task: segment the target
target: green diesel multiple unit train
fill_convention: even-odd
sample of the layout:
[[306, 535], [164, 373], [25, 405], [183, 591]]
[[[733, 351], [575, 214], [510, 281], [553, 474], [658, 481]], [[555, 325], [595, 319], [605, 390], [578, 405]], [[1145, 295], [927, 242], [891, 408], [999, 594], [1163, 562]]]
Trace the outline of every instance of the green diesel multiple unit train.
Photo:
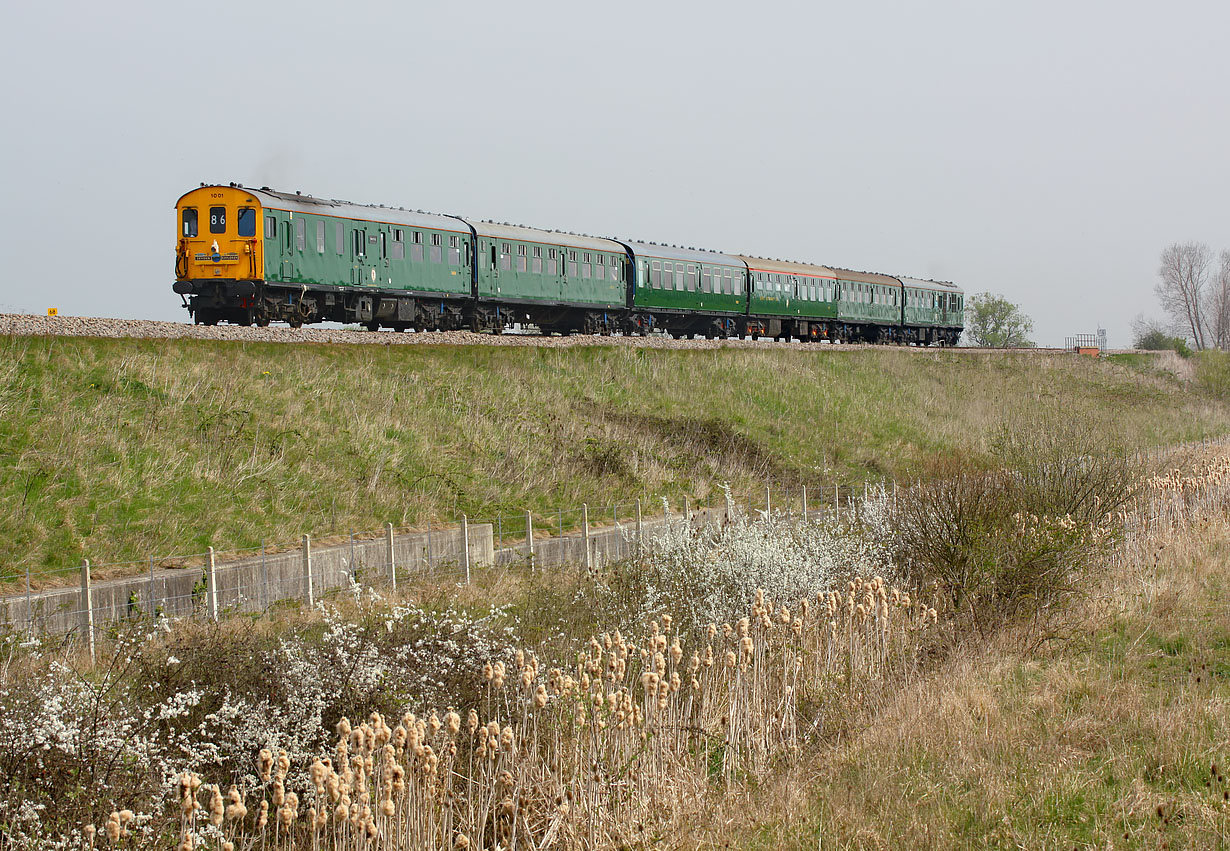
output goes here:
[[652, 244], [627, 242], [385, 207], [374, 207], [232, 184], [200, 187], [179, 198], [175, 289], [197, 324], [286, 322], [294, 327], [324, 321], [364, 324], [368, 329], [500, 331], [513, 324], [532, 324], [545, 333], [645, 334], [657, 330], [676, 336], [735, 337], [955, 345], [962, 331], [963, 292], [953, 284]]

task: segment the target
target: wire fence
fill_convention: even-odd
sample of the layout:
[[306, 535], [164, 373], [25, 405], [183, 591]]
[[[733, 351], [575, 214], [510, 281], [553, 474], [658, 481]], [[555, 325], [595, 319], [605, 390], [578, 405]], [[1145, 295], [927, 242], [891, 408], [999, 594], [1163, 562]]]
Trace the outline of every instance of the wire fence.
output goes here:
[[[79, 567], [26, 572], [0, 594], [0, 633], [78, 638], [92, 648], [97, 638], [115, 632], [126, 622], [145, 617], [219, 617], [225, 613], [265, 611], [280, 604], [314, 604], [327, 595], [359, 587], [396, 590], [398, 583], [436, 579], [442, 582], [468, 582], [477, 566], [524, 563], [537, 567], [576, 565], [591, 570], [600, 564], [634, 555], [638, 548], [682, 521], [696, 527], [726, 520], [733, 511], [790, 521], [819, 515], [852, 518], [870, 493], [896, 500], [899, 488], [894, 482], [865, 482], [852, 485], [768, 487], [754, 500], [737, 500], [728, 493], [714, 492], [707, 498], [669, 502], [664, 498], [555, 509], [550, 512], [497, 513], [487, 518], [462, 517], [457, 523], [428, 523], [423, 529], [354, 532], [321, 546], [305, 534], [295, 547], [269, 547], [148, 557], [140, 562], [84, 563]], [[1230, 483], [1218, 483], [1180, 493], [1157, 486], [1138, 493], [1124, 532], [1123, 553], [1132, 552], [1159, 529], [1179, 523], [1198, 506], [1230, 506]], [[1225, 440], [1205, 440], [1195, 446], [1226, 446]], [[1141, 453], [1140, 460], [1157, 457], [1160, 453]]]
[[718, 490], [705, 498], [670, 501], [663, 497], [555, 509], [551, 511], [498, 512], [491, 517], [465, 517], [452, 523], [428, 522], [423, 528], [352, 532], [340, 539], [332, 535], [325, 546], [305, 535], [295, 548], [283, 546], [149, 556], [141, 561], [93, 562], [85, 558], [81, 566], [25, 571], [0, 586], [0, 632], [80, 638], [90, 644], [130, 620], [148, 616], [175, 618], [264, 611], [279, 604], [298, 602], [311, 605], [326, 595], [358, 586], [396, 589], [398, 583], [436, 578], [447, 582], [469, 582], [476, 567], [527, 562], [537, 567], [576, 565], [591, 569], [598, 563], [631, 556], [641, 544], [681, 521], [697, 525], [724, 520], [737, 508], [754, 516], [780, 516], [788, 520], [806, 515], [844, 513], [873, 489], [895, 490], [893, 484], [867, 482], [850, 485], [767, 487], [757, 500], [744, 501]]

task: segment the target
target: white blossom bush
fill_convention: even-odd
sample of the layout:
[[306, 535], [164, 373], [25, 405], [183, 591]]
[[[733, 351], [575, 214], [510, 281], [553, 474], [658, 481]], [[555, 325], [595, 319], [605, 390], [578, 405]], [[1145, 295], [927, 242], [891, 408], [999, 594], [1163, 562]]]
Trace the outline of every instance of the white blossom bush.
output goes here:
[[482, 670], [493, 659], [513, 659], [515, 620], [499, 607], [475, 613], [452, 607], [436, 609], [390, 604], [369, 594], [350, 606], [320, 604], [317, 617], [272, 639], [242, 619], [215, 625], [185, 623], [164, 627], [140, 623], [117, 636], [105, 661], [92, 670], [61, 648], [40, 649], [11, 642], [0, 675], [0, 849], [85, 847], [79, 825], [101, 821], [107, 812], [136, 808], [122, 828], [134, 844], [148, 833], [154, 802], [166, 796], [184, 770], [225, 776], [242, 790], [260, 785], [256, 755], [263, 749], [286, 753], [294, 765], [304, 767], [325, 744], [339, 717], [380, 708], [397, 711], [452, 704], [483, 689]]
[[897, 576], [889, 527], [886, 495], [880, 489], [859, 505], [858, 521], [839, 520], [831, 516], [790, 519], [779, 513], [752, 517], [735, 508], [726, 522], [694, 530], [681, 520], [672, 524], [664, 534], [648, 542], [638, 558], [611, 567], [598, 581], [593, 595], [602, 622], [627, 629], [670, 611], [684, 633], [733, 618], [759, 590], [776, 599], [797, 599], [830, 589], [836, 582], [858, 574], [881, 575], [893, 582]]

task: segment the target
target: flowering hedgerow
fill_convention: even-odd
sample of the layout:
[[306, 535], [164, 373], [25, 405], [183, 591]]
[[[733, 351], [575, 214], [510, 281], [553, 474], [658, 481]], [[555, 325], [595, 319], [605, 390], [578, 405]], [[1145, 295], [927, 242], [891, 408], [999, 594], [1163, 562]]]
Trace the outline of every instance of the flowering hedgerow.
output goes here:
[[[702, 790], [714, 776], [725, 782], [762, 769], [799, 742], [799, 699], [806, 699], [813, 729], [826, 715], [818, 709], [910, 667], [911, 645], [935, 613], [890, 588], [895, 571], [869, 501], [860, 522], [732, 515], [724, 523], [695, 531], [680, 522], [632, 558], [577, 583], [576, 606], [589, 620], [537, 631], [534, 652], [524, 653], [521, 621], [511, 608], [428, 607], [386, 600], [364, 587], [272, 632], [251, 619], [233, 618], [218, 624], [154, 622], [137, 623], [109, 643], [106, 663], [90, 669], [63, 649], [9, 646], [0, 693], [0, 849], [187, 843], [220, 848], [224, 842], [287, 844], [305, 827], [300, 801], [340, 842], [343, 821], [356, 831], [390, 830], [376, 810], [431, 806], [413, 839], [492, 845], [475, 830], [531, 835], [585, 843], [569, 807], [597, 818], [608, 805], [635, 813], [641, 824], [657, 816], [644, 786], [653, 772], [672, 773], [673, 795]], [[423, 753], [389, 755], [371, 743], [400, 728], [403, 748], [417, 735], [465, 786], [465, 813], [432, 782]], [[341, 764], [335, 730], [345, 717], [403, 719], [399, 726], [372, 722], [365, 739], [342, 738], [366, 760], [361, 767]], [[570, 748], [569, 772], [600, 763], [610, 795], [596, 795], [581, 774], [564, 776], [561, 747]], [[545, 826], [502, 822], [515, 786]], [[349, 783], [349, 811], [324, 800]], [[452, 719], [472, 708], [465, 731], [448, 733]], [[180, 822], [170, 818], [169, 801], [188, 806]], [[480, 741], [475, 726], [478, 715], [494, 733]], [[420, 782], [418, 804], [405, 797], [411, 779]], [[638, 756], [653, 733], [652, 760]], [[404, 785], [390, 778], [399, 764]]]
[[692, 632], [705, 624], [733, 619], [759, 589], [775, 598], [794, 599], [808, 597], [854, 575], [883, 575], [893, 582], [898, 574], [892, 558], [891, 536], [887, 531], [884, 491], [875, 491], [863, 502], [857, 523], [828, 514], [802, 521], [777, 513], [752, 517], [733, 506], [724, 522], [696, 529], [679, 520], [635, 559], [616, 565], [597, 581], [596, 599], [604, 624], [626, 628], [643, 623], [663, 613], [673, 613], [682, 632]]

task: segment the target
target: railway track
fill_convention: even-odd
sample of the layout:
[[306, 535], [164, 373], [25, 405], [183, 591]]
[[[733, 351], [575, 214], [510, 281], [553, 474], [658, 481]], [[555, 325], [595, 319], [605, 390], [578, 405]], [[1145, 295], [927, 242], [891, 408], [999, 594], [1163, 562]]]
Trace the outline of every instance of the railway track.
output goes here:
[[[0, 335], [158, 339], [189, 339], [273, 343], [310, 343], [378, 345], [486, 345], [561, 348], [598, 345], [668, 349], [769, 348], [803, 350], [840, 350], [885, 348], [866, 344], [834, 344], [830, 343], [739, 339], [713, 340], [698, 339], [684, 340], [656, 334], [647, 337], [578, 335], [547, 337], [531, 333], [477, 334], [467, 331], [396, 333], [391, 331], [373, 332], [342, 327], [306, 327], [301, 329], [228, 325], [207, 326], [168, 321], [18, 314], [0, 314]], [[952, 350], [967, 353], [1011, 352], [1050, 353], [1067, 351], [1063, 349], [987, 349], [961, 347]], [[907, 348], [915, 352], [936, 351], [931, 349]]]

